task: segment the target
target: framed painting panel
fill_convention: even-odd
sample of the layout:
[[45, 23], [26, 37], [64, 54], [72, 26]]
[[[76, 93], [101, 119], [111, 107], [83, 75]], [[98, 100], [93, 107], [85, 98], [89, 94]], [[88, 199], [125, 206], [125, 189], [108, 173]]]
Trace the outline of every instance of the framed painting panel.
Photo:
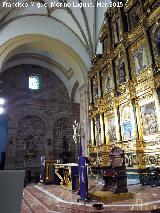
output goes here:
[[144, 39], [143, 37], [137, 41], [131, 46], [130, 45], [129, 52], [130, 62], [130, 66], [132, 71], [132, 75], [139, 75], [146, 70], [146, 69], [149, 65], [148, 53], [146, 44]]
[[158, 132], [158, 122], [155, 106], [155, 102], [150, 102], [152, 103], [149, 103], [145, 105], [141, 106], [141, 113], [142, 121], [143, 131], [143, 135], [146, 136], [154, 134]]
[[116, 133], [116, 122], [115, 117], [108, 119], [108, 129], [109, 141], [111, 141], [112, 142], [117, 140]]

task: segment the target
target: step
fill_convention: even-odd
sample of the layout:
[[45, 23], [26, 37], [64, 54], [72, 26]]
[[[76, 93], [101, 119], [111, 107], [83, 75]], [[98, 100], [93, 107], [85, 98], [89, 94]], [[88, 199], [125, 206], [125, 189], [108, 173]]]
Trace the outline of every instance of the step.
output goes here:
[[32, 212], [26, 203], [25, 203], [24, 199], [22, 199], [21, 212], [19, 213], [32, 213]]
[[27, 190], [25, 188], [24, 192], [23, 199], [25, 203], [29, 208], [32, 213], [51, 213], [51, 211], [45, 206], [35, 197]]

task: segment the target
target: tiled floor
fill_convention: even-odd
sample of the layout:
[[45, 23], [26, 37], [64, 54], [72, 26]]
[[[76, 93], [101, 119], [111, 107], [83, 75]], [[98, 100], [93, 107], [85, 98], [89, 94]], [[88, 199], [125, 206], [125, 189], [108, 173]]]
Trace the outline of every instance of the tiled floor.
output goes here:
[[[24, 191], [24, 196], [22, 205], [22, 209], [21, 213], [44, 213], [59, 212], [66, 213], [97, 212], [97, 211], [93, 209], [92, 204], [94, 203], [85, 204], [81, 202], [77, 202], [78, 195], [69, 191], [63, 189], [59, 186], [49, 185], [38, 184], [38, 185], [27, 186], [27, 187]], [[112, 201], [110, 198], [110, 202], [104, 205], [104, 209], [100, 210], [99, 212], [116, 212], [120, 213], [129, 212], [150, 212], [155, 209], [160, 209], [160, 187], [141, 186], [140, 184], [136, 185], [128, 186], [129, 192], [133, 194], [132, 198], [127, 198], [123, 201], [119, 199]], [[111, 194], [109, 195], [106, 192], [106, 196], [112, 196]], [[92, 191], [96, 189], [92, 187]], [[160, 210], [156, 211], [160, 213]], [[117, 196], [121, 196], [120, 194]]]

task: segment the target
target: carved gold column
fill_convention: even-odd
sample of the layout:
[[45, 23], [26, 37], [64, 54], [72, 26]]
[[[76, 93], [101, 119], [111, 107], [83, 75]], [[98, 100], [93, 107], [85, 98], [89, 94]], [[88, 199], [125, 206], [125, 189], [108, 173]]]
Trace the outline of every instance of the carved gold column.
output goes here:
[[145, 168], [144, 153], [145, 149], [144, 151], [143, 142], [143, 130], [142, 121], [140, 109], [138, 102], [138, 100], [135, 101], [136, 114], [137, 118], [138, 132], [138, 137], [136, 141], [136, 157], [139, 164], [138, 165], [138, 169], [141, 169], [142, 167]]
[[110, 144], [109, 143], [109, 139], [108, 128], [107, 116], [108, 115], [104, 114], [104, 118], [105, 130], [105, 135], [106, 145]]
[[137, 139], [141, 141], [143, 140], [142, 125], [142, 120], [141, 115], [140, 108], [138, 104], [138, 102], [136, 99], [135, 102], [136, 114], [137, 118], [138, 132], [138, 138]]
[[95, 119], [91, 118], [91, 145], [95, 146], [94, 145], [94, 139], [95, 141], [94, 132], [94, 120]]
[[98, 143], [97, 145], [97, 140], [98, 134], [96, 126], [97, 125], [96, 122], [96, 115], [94, 118], [94, 143], [97, 147]]
[[123, 46], [124, 58], [125, 63], [126, 77], [126, 82], [128, 78], [129, 79], [130, 79], [129, 70], [129, 66], [127, 54], [125, 46]]

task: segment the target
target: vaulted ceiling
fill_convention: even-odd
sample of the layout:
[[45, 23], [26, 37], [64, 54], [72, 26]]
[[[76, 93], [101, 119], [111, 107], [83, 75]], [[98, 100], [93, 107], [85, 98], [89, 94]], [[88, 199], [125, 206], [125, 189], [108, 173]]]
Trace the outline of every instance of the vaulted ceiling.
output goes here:
[[[57, 21], [61, 25], [63, 25], [75, 35], [86, 48], [90, 57], [96, 53], [99, 37], [100, 31], [104, 17], [104, 13], [107, 8], [105, 7], [100, 7], [101, 3], [97, 6], [98, 1], [100, 3], [110, 2], [110, 0], [69, 0], [53, 0], [55, 1], [49, 0], [20, 0], [18, 1], [14, 0], [10, 0], [6, 1], [2, 0], [0, 2], [0, 14], [1, 26], [3, 26], [11, 21], [15, 19], [21, 18], [25, 16], [46, 16], [54, 21]], [[17, 2], [22, 4], [14, 5]], [[82, 5], [86, 7], [77, 7]], [[3, 2], [8, 2], [8, 6], [6, 3]], [[25, 5], [22, 3], [26, 3]], [[11, 2], [11, 8], [10, 5]]]
[[[67, 80], [69, 84], [73, 86], [68, 86], [69, 91], [71, 94], [74, 83], [78, 81], [80, 86], [84, 83], [87, 77], [87, 71], [90, 65], [93, 55], [100, 51], [99, 40], [99, 36], [101, 31], [101, 27], [104, 19], [104, 14], [108, 7], [100, 7], [100, 3], [109, 3], [111, 0], [53, 0], [55, 1], [47, 0], [7, 0], [9, 1], [0, 0], [0, 38], [1, 36], [0, 44], [2, 48], [0, 52], [1, 56], [7, 48], [12, 46], [11, 50], [6, 53], [3, 58], [4, 59], [3, 63], [11, 62], [11, 58], [15, 62], [17, 58], [21, 53], [21, 60], [25, 58], [27, 59], [31, 56], [33, 62], [37, 54], [36, 61], [42, 57], [50, 62], [63, 70], [64, 76], [69, 76]], [[33, 34], [38, 36], [37, 39], [31, 37]], [[81, 74], [77, 75], [78, 69], [80, 70]], [[76, 79], [76, 76], [83, 79], [83, 83], [81, 79]], [[75, 60], [77, 64], [77, 68], [74, 62]], [[26, 42], [21, 41], [25, 38]], [[27, 43], [27, 35], [29, 39]], [[66, 54], [66, 50], [70, 51]], [[83, 4], [84, 7], [79, 7]], [[42, 42], [42, 35], [44, 39]], [[16, 58], [14, 54], [18, 55]], [[17, 43], [17, 46], [13, 44]], [[2, 59], [1, 59], [0, 63], [2, 63]], [[65, 81], [64, 77], [63, 81]]]

